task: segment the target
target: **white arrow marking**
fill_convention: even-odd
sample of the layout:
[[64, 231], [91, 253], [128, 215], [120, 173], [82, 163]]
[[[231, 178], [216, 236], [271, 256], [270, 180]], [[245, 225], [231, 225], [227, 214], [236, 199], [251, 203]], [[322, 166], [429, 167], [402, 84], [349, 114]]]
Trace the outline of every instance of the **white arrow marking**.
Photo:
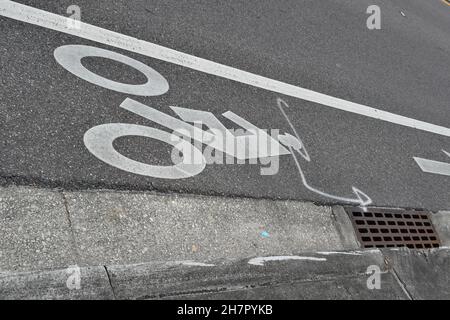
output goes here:
[[[424, 172], [441, 175], [450, 176], [450, 163], [441, 162], [432, 160], [425, 159], [417, 157], [414, 157], [414, 159], [421, 169]], [[441, 150], [449, 157], [450, 157], [450, 153], [449, 153], [444, 150]]]
[[334, 97], [265, 77], [194, 56], [155, 44], [82, 22], [80, 22], [80, 28], [70, 28], [68, 22], [69, 18], [17, 3], [13, 1], [0, 0], [0, 15], [17, 20], [68, 34], [129, 51], [192, 69], [274, 92], [320, 104], [337, 109], [404, 126], [445, 136], [450, 137], [450, 128], [445, 127], [410, 118]]
[[341, 202], [350, 203], [355, 203], [360, 205], [365, 212], [366, 208], [364, 208], [373, 202], [370, 197], [356, 187], [352, 187], [352, 191], [356, 196], [356, 198], [350, 198], [342, 197], [330, 194], [322, 191], [310, 185], [309, 184], [297, 158], [295, 151], [299, 152], [302, 157], [310, 163], [311, 159], [307, 151], [294, 126], [285, 112], [282, 105], [285, 105], [288, 109], [289, 107], [286, 102], [279, 98], [277, 98], [277, 104], [279, 109], [287, 121], [294, 133], [295, 137], [289, 134], [279, 136], [279, 141], [287, 147], [288, 147], [297, 167], [299, 173], [301, 177], [303, 185], [309, 190], [322, 196], [330, 198]]

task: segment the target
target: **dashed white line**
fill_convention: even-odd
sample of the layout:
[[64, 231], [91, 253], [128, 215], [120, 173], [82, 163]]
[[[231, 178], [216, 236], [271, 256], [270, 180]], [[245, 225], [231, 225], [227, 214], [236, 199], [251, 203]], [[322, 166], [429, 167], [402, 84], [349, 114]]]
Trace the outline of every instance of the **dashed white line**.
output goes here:
[[450, 128], [436, 125], [374, 108], [327, 95], [272, 79], [214, 62], [135, 38], [82, 22], [80, 22], [79, 28], [71, 28], [67, 22], [69, 18], [21, 4], [12, 1], [0, 0], [0, 15], [13, 19], [61, 32], [132, 52], [178, 65], [266, 90], [320, 104], [337, 109], [364, 116], [444, 136], [450, 137]]
[[[441, 175], [448, 176], [450, 176], [450, 163], [442, 162], [431, 160], [426, 159], [418, 157], [413, 157], [416, 162], [419, 166], [423, 172]], [[450, 157], [450, 153], [445, 151], [446, 150], [441, 150], [449, 157]]]

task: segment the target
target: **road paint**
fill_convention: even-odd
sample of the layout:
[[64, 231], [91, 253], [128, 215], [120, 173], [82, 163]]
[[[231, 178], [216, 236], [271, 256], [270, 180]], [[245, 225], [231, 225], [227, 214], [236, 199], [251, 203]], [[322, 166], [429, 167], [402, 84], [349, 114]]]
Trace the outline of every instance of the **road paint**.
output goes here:
[[342, 251], [323, 251], [317, 252], [317, 254], [324, 255], [360, 255], [377, 253], [381, 253], [382, 252], [378, 249], [364, 249], [362, 250]]
[[115, 32], [86, 23], [80, 21], [80, 28], [69, 28], [67, 22], [68, 18], [60, 15], [55, 14], [11, 1], [0, 0], [0, 15], [13, 19], [93, 41], [178, 65], [209, 74], [281, 94], [301, 99], [363, 116], [388, 122], [444, 136], [450, 137], [450, 128], [436, 125], [345, 100], [272, 79], [238, 69], [184, 53], [149, 42]]
[[[417, 157], [413, 157], [413, 158], [419, 166], [422, 171], [428, 173], [437, 174], [439, 175], [450, 176], [450, 163], [441, 162]], [[441, 150], [449, 157], [450, 157], [450, 153], [449, 153], [444, 150]]]
[[[142, 96], [157, 96], [166, 93], [169, 89], [169, 85], [167, 81], [163, 76], [153, 69], [145, 64], [136, 60], [115, 52], [95, 47], [83, 45], [65, 45], [55, 49], [54, 56], [57, 62], [68, 71], [80, 78], [84, 80], [107, 89], [127, 94]], [[84, 66], [81, 61], [84, 57], [100, 57], [116, 61], [127, 65], [141, 72], [147, 79], [147, 83], [138, 85], [136, 84], [127, 84], [113, 81], [93, 73]]]
[[[223, 164], [215, 158], [207, 160], [202, 152], [202, 144], [238, 159], [275, 159], [279, 156], [289, 154], [289, 151], [267, 133], [231, 111], [221, 114], [227, 119], [244, 128], [244, 132], [251, 133], [251, 135], [236, 136], [219, 121], [213, 114], [209, 112], [178, 107], [170, 107], [182, 120], [176, 118], [127, 97], [119, 107], [134, 113], [173, 131], [172, 133], [150, 127], [127, 123], [109, 123], [96, 126], [88, 130], [84, 135], [84, 144], [89, 151], [99, 159], [108, 164], [119, 169], [136, 174], [163, 179], [180, 179], [189, 178], [201, 173], [205, 168], [206, 164]], [[119, 153], [114, 147], [114, 140], [126, 136], [140, 136], [155, 139], [171, 145], [177, 152], [171, 154], [171, 161], [177, 165], [169, 166], [155, 166], [133, 160]], [[209, 130], [205, 131], [200, 127], [191, 125], [187, 122], [191, 122], [208, 126]], [[180, 158], [176, 155], [180, 153], [184, 155]], [[263, 167], [260, 174], [265, 174]]]
[[[285, 111], [282, 105], [284, 104], [288, 109], [289, 107], [286, 102], [279, 98], [277, 98], [277, 105], [280, 111], [288, 123], [295, 136], [296, 140], [291, 137], [285, 135], [284, 137], [280, 137], [281, 142], [285, 141], [285, 145], [291, 145], [306, 161], [310, 162], [311, 160], [309, 155], [305, 147], [303, 142], [300, 137], [295, 127], [290, 120]], [[297, 140], [299, 143], [296, 147], [295, 143]], [[287, 138], [290, 141], [286, 141]]]
[[[111, 123], [98, 125], [85, 132], [83, 141], [87, 149], [96, 157], [106, 163], [119, 169], [136, 174], [164, 179], [178, 179], [189, 178], [201, 173], [207, 164], [220, 163], [207, 160], [202, 152], [202, 145], [206, 144], [209, 148], [215, 149], [238, 159], [276, 159], [281, 155], [286, 155], [290, 152], [276, 140], [269, 136], [265, 131], [258, 128], [246, 120], [229, 111], [222, 114], [225, 118], [246, 129], [242, 131], [253, 134], [242, 136], [236, 136], [219, 121], [212, 113], [203, 111], [176, 107], [170, 107], [182, 120], [171, 116], [160, 111], [131, 99], [127, 98], [122, 103], [120, 107], [145, 118], [173, 131], [172, 133], [146, 126], [126, 123]], [[171, 153], [172, 166], [155, 166], [133, 160], [119, 153], [114, 147], [114, 140], [126, 136], [138, 136], [156, 139], [173, 147], [172, 151], [177, 150]], [[209, 126], [211, 130], [205, 131], [200, 127], [189, 125], [190, 121]], [[184, 155], [180, 158], [173, 158], [179, 153]], [[262, 175], [266, 168], [261, 168]], [[229, 148], [231, 141], [232, 149]], [[278, 164], [275, 170], [278, 171]], [[227, 137], [225, 142], [223, 137]], [[252, 139], [256, 143], [251, 143]]]
[[[206, 162], [201, 151], [182, 139], [178, 141], [173, 141], [173, 135], [167, 132], [158, 129], [140, 125], [121, 123], [110, 123], [96, 126], [88, 130], [84, 136], [84, 143], [87, 149], [97, 158], [110, 165], [125, 171], [140, 175], [149, 176], [164, 179], [180, 179], [189, 178], [202, 172], [206, 166]], [[183, 156], [186, 161], [170, 166], [157, 166], [139, 162], [124, 156], [115, 150], [113, 143], [115, 139], [126, 136], [138, 136], [152, 138], [167, 143], [182, 152]], [[202, 159], [197, 163], [193, 163], [188, 159]]]
[[247, 263], [251, 265], [262, 266], [267, 262], [275, 262], [292, 260], [313, 261], [327, 261], [327, 259], [326, 258], [322, 258], [302, 256], [270, 256], [268, 257], [259, 257], [251, 259]]
[[[277, 105], [280, 111], [285, 118], [291, 128], [296, 136], [296, 138], [299, 143], [298, 147], [295, 150], [290, 142], [291, 139], [286, 139], [286, 135], [279, 137], [280, 141], [286, 146], [287, 146], [293, 158], [301, 178], [304, 187], [311, 191], [324, 197], [347, 203], [353, 203], [357, 204], [365, 209], [366, 206], [372, 203], [372, 199], [356, 187], [352, 186], [352, 190], [356, 197], [357, 198], [350, 198], [342, 197], [330, 194], [311, 186], [308, 182], [295, 153], [295, 151], [299, 152], [302, 157], [307, 161], [310, 162], [311, 160], [309, 155], [295, 128], [284, 110], [283, 105], [287, 108], [289, 108], [289, 106], [286, 102], [279, 98], [277, 100]], [[288, 135], [289, 138], [293, 136]]]
[[212, 264], [204, 263], [200, 262], [196, 262], [191, 260], [187, 260], [183, 261], [176, 261], [170, 264], [179, 265], [190, 266], [207, 267], [213, 267], [216, 265]]
[[289, 148], [293, 157], [299, 173], [303, 184], [307, 189], [324, 197], [347, 203], [354, 203], [364, 207], [372, 203], [372, 199], [363, 192], [355, 187], [352, 186], [352, 190], [356, 197], [357, 198], [349, 198], [337, 196], [324, 192], [320, 190], [309, 185], [306, 179], [306, 177], [294, 152], [291, 148]]
[[342, 252], [330, 251], [328, 252], [317, 252], [317, 254], [322, 255], [346, 255], [359, 256], [362, 254], [359, 252]]

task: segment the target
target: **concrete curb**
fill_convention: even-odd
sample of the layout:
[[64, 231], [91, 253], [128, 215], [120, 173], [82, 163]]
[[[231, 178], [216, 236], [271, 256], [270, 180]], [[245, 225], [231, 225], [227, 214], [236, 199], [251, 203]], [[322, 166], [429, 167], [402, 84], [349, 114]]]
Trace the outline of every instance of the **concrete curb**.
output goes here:
[[[64, 270], [24, 273], [0, 273], [0, 299], [204, 299], [375, 299], [450, 299], [450, 289], [448, 285], [450, 278], [450, 249], [444, 248], [420, 252], [405, 249], [399, 250], [377, 250], [330, 252], [321, 252], [285, 257], [258, 257], [251, 259], [232, 261], [219, 261], [214, 264], [201, 264], [190, 262], [157, 262], [134, 265], [123, 265], [88, 267], [80, 268], [80, 288], [70, 288], [67, 284], [70, 273]], [[379, 289], [369, 287], [371, 273], [366, 273], [369, 267], [379, 267], [380, 285]]]
[[450, 247], [450, 211], [441, 211], [437, 213], [432, 215], [432, 221], [436, 231], [437, 232], [441, 242], [442, 247], [443, 246]]
[[0, 188], [0, 246], [0, 271], [27, 271], [65, 268], [70, 265], [88, 266], [143, 263], [154, 261], [168, 261], [191, 260], [199, 261], [218, 260], [236, 260], [254, 256], [277, 255], [290, 255], [300, 252], [327, 250], [350, 250], [358, 247], [345, 213], [327, 207], [296, 201], [282, 201], [215, 197], [137, 192], [94, 191], [71, 192], [23, 187]]
[[[0, 190], [0, 299], [106, 299], [215, 298], [315, 298], [360, 299], [448, 297], [448, 290], [442, 284], [448, 283], [448, 249], [415, 252], [398, 250], [380, 251], [357, 251], [360, 247], [347, 214], [341, 206], [329, 207], [294, 201], [245, 199], [137, 192], [95, 191], [72, 192], [24, 187], [7, 187]], [[379, 265], [385, 274], [387, 292], [367, 291], [365, 271], [370, 264]], [[444, 246], [450, 245], [450, 211], [433, 214], [433, 223]], [[269, 262], [262, 266], [248, 265], [250, 258], [305, 256], [304, 252], [315, 252], [306, 259]], [[68, 265], [78, 269], [84, 284], [79, 290], [69, 290], [67, 282], [71, 275]]]
[[110, 299], [114, 299], [108, 278], [106, 275], [104, 266], [97, 266], [95, 267], [85, 267], [79, 269], [82, 277], [82, 284], [80, 288], [71, 290], [67, 283], [71, 274], [70, 269], [64, 269], [18, 273], [8, 272], [4, 272], [0, 273], [0, 300], [48, 300], [46, 299], [54, 300], [69, 300], [87, 299], [91, 300]]

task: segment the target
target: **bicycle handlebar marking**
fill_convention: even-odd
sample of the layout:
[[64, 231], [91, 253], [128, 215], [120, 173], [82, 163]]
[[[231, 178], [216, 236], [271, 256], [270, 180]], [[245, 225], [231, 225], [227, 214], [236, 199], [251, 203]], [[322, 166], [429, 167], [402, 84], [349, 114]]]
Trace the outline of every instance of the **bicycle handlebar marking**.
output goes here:
[[[189, 178], [199, 174], [204, 170], [208, 161], [202, 153], [202, 146], [206, 144], [209, 148], [240, 160], [271, 159], [290, 154], [292, 155], [304, 186], [309, 190], [324, 197], [365, 206], [373, 202], [368, 196], [357, 188], [351, 187], [356, 199], [336, 196], [319, 190], [309, 185], [294, 152], [299, 153], [307, 162], [311, 161], [302, 141], [283, 109], [282, 105], [287, 106], [286, 102], [278, 98], [276, 103], [296, 136], [286, 133], [279, 136], [277, 129], [275, 137], [229, 110], [221, 115], [243, 129], [244, 135], [236, 135], [228, 129], [210, 112], [171, 106], [171, 110], [181, 119], [176, 118], [130, 98], [125, 98], [120, 107], [154, 122], [173, 131], [172, 133], [146, 126], [122, 123], [112, 123], [95, 126], [86, 132], [83, 140], [86, 147], [95, 157], [112, 166], [130, 173], [164, 179], [180, 179]], [[88, 46], [74, 45], [66, 45], [55, 49], [54, 56], [59, 64], [73, 74], [91, 83], [114, 91], [141, 96], [155, 96], [164, 94], [170, 88], [167, 80], [155, 70], [138, 61], [111, 51]], [[161, 141], [170, 145], [183, 156], [174, 160], [176, 153], [172, 152], [173, 166], [156, 166], [133, 160], [121, 154], [114, 148], [113, 143], [118, 137], [137, 136], [146, 137]], [[109, 80], [90, 71], [81, 64], [81, 59], [90, 56], [102, 57], [124, 63], [142, 72], [149, 80], [143, 85], [130, 85]], [[189, 123], [200, 124], [200, 128]], [[202, 130], [204, 124], [209, 130]], [[262, 168], [260, 174], [265, 174]]]

